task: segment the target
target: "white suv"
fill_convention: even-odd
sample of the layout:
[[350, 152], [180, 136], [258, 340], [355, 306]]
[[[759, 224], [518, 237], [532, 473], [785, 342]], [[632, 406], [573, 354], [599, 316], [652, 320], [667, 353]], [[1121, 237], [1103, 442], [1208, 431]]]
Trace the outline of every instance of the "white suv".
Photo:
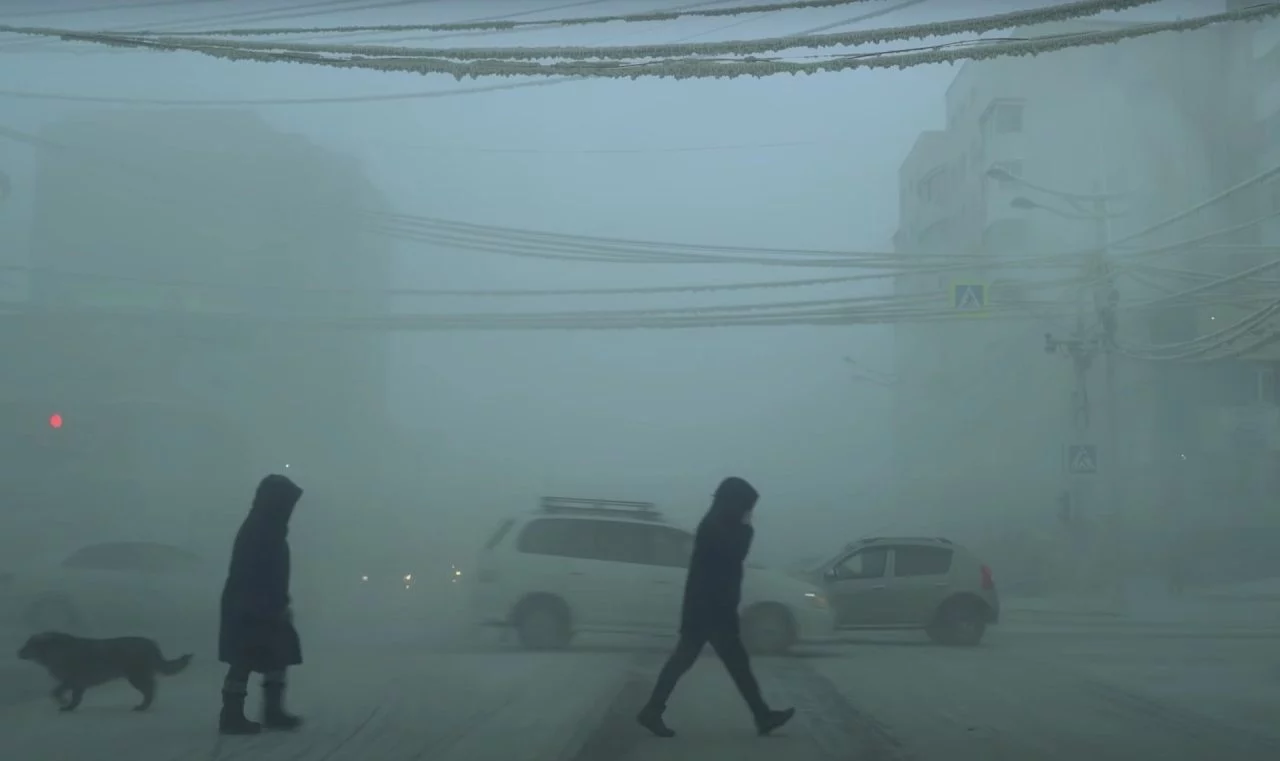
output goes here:
[[[691, 533], [668, 523], [651, 503], [544, 498], [538, 511], [502, 521], [482, 550], [473, 581], [473, 612], [479, 624], [514, 628], [523, 646], [532, 649], [562, 649], [580, 632], [670, 634], [678, 629], [686, 571], [695, 539]], [[831, 639], [835, 622], [819, 587], [780, 572], [748, 567], [744, 577], [741, 613], [744, 643], [755, 653], [780, 653], [799, 642]]]

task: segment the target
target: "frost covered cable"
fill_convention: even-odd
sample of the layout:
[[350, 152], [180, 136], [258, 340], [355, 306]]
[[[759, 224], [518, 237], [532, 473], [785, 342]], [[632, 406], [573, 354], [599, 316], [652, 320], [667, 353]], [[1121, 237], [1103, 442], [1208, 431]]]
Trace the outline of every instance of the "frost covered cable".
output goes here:
[[457, 88], [378, 95], [367, 95], [297, 98], [220, 99], [182, 99], [148, 98], [26, 91], [0, 90], [0, 98], [61, 102], [76, 102], [121, 105], [171, 106], [212, 108], [317, 105], [402, 101], [450, 97], [556, 85], [582, 79], [575, 77], [567, 77]]
[[1247, 269], [1229, 276], [1222, 277], [1205, 284], [1171, 295], [1157, 298], [1147, 302], [1146, 306], [1152, 306], [1164, 304], [1171, 301], [1197, 295], [1250, 278], [1254, 275], [1266, 272], [1280, 267], [1280, 258]]
[[[642, 13], [557, 19], [538, 21], [511, 21], [503, 19], [486, 19], [467, 22], [424, 24], [355, 25], [326, 27], [292, 27], [249, 29], [215, 29], [181, 33], [202, 36], [273, 36], [280, 35], [402, 32], [501, 31], [514, 30], [523, 27], [560, 27], [590, 25], [618, 22], [631, 23], [661, 22], [696, 17], [724, 17], [794, 10], [829, 8], [866, 3], [871, 0], [794, 0], [790, 2], [761, 4], [714, 10], [680, 9]], [[137, 30], [129, 33], [140, 36], [153, 36], [173, 33], [162, 30]]]
[[[488, 37], [523, 32], [554, 31], [560, 27], [550, 25], [521, 27], [511, 30], [466, 31], [430, 35], [425, 37], [415, 34], [396, 37], [385, 37], [386, 32], [355, 32], [324, 34], [313, 36], [294, 37], [290, 39], [300, 42], [324, 41], [332, 43], [337, 39], [357, 38], [361, 40], [372, 35], [379, 35], [376, 40], [381, 44], [389, 44], [407, 42], [423, 42], [450, 39]], [[727, 5], [738, 0], [706, 0], [693, 4], [687, 4], [665, 9], [667, 12], [695, 9], [717, 5]], [[633, 29], [621, 37], [635, 37]], [[739, 21], [730, 25], [736, 25], [745, 22]], [[748, 16], [746, 21], [756, 20]], [[484, 19], [473, 19], [462, 23]]]
[[115, 3], [107, 6], [97, 5], [86, 7], [75, 7], [16, 12], [5, 10], [5, 18], [23, 18], [44, 17], [62, 15], [78, 15], [109, 11], [134, 10], [157, 8], [181, 4], [186, 5], [192, 5], [202, 3], [218, 2], [221, 0], [141, 0], [130, 3]]
[[[1165, 276], [1202, 282], [1209, 281], [1215, 281], [1221, 277], [1221, 273], [1216, 273], [1163, 266], [1144, 265], [1132, 268], [1139, 272], [1152, 276]], [[1280, 279], [1262, 278], [1250, 279], [1250, 284], [1270, 286], [1280, 285]], [[1249, 251], [1250, 254], [1260, 252], [1275, 254], [1280, 254], [1280, 246], [1270, 246], [1268, 247], [1261, 247], [1256, 251]]]
[[[448, 228], [538, 240], [582, 242], [607, 246], [630, 246], [639, 250], [648, 249], [710, 253], [726, 253], [777, 256], [799, 256], [832, 258], [849, 257], [879, 260], [885, 262], [901, 262], [902, 255], [889, 252], [856, 252], [828, 249], [786, 249], [752, 246], [735, 246], [704, 244], [695, 244], [561, 233], [495, 225], [480, 224], [430, 217], [397, 213], [370, 213], [376, 218], [385, 217], [391, 220], [429, 228]], [[935, 258], [953, 260], [950, 255], [939, 255]]]
[[[870, 269], [877, 273], [868, 279], [888, 278], [900, 274], [939, 274], [981, 270], [1031, 268], [1038, 269], [1053, 268], [1078, 269], [1078, 263], [1061, 260], [1027, 263], [992, 261], [967, 261], [944, 264], [904, 261], [863, 261], [844, 258], [813, 259], [720, 256], [713, 259], [681, 256], [677, 254], [653, 255], [651, 251], [630, 255], [615, 251], [600, 251], [587, 247], [574, 247], [563, 243], [494, 239], [480, 236], [443, 233], [374, 224], [364, 229], [399, 240], [410, 240], [449, 248], [529, 258], [603, 263], [680, 265], [685, 264], [716, 264], [849, 269], [853, 268]], [[1080, 282], [1078, 276], [1073, 276], [1069, 282]]]
[[[87, 41], [127, 40], [145, 42], [158, 49], [231, 48], [239, 51], [314, 54], [376, 58], [414, 58], [485, 62], [538, 61], [590, 61], [685, 58], [692, 56], [751, 56], [796, 49], [815, 49], [843, 47], [987, 32], [1094, 16], [1102, 12], [1125, 10], [1153, 4], [1162, 0], [1078, 0], [1041, 9], [1013, 11], [984, 17], [827, 34], [803, 34], [761, 39], [698, 43], [655, 43], [621, 46], [574, 46], [479, 48], [431, 48], [376, 45], [344, 45], [279, 42], [253, 42], [204, 37], [131, 35], [126, 33], [67, 32], [59, 36], [65, 39], [81, 38]], [[17, 31], [0, 26], [0, 31]]]
[[[1216, 349], [1229, 345], [1238, 339], [1252, 332], [1280, 311], [1280, 300], [1273, 300], [1269, 305], [1252, 313], [1230, 325], [1210, 334], [1199, 336], [1192, 340], [1175, 346], [1157, 347], [1147, 347], [1143, 349], [1124, 349], [1125, 356], [1152, 361], [1183, 361], [1202, 356]], [[1185, 349], [1174, 353], [1175, 348]]]
[[875, 53], [804, 63], [747, 59], [739, 61], [679, 60], [629, 64], [583, 63], [540, 64], [502, 61], [480, 61], [464, 65], [446, 60], [415, 58], [385, 59], [354, 58], [344, 59], [299, 53], [269, 53], [238, 49], [225, 45], [199, 45], [102, 35], [67, 34], [58, 35], [102, 45], [197, 53], [231, 61], [290, 62], [338, 68], [428, 74], [447, 74], [457, 78], [491, 76], [555, 76], [630, 79], [650, 77], [679, 79], [761, 77], [783, 74], [807, 74], [865, 69], [904, 68], [913, 66], [969, 60], [988, 60], [1004, 57], [1025, 56], [1112, 43], [1161, 33], [1190, 31], [1222, 23], [1256, 20], [1280, 14], [1280, 3], [1271, 3], [1261, 6], [1171, 22], [1146, 23], [1123, 29], [1067, 36], [1035, 37], [1026, 40], [990, 43], [912, 53]]
[[1198, 363], [1207, 363], [1231, 360], [1253, 353], [1276, 343], [1280, 340], [1280, 332], [1270, 328], [1263, 336], [1254, 341], [1222, 354], [1209, 357], [1204, 357], [1194, 361]]
[[398, 287], [383, 289], [327, 288], [303, 286], [245, 285], [192, 280], [159, 279], [104, 273], [73, 272], [23, 265], [0, 265], [0, 271], [14, 272], [93, 282], [129, 282], [178, 289], [186, 288], [256, 292], [370, 295], [381, 296], [476, 297], [541, 297], [672, 294], [817, 287], [869, 280], [879, 276], [862, 275], [815, 278], [696, 284], [673, 286], [521, 289], [451, 289]]
[[[1276, 178], [1280, 178], [1280, 165], [1260, 173], [1224, 190], [1197, 204], [1143, 229], [1124, 236], [1111, 243], [1112, 246], [1120, 246], [1164, 229], [1238, 193]], [[1268, 15], [1280, 15], [1280, 3], [1269, 3], [1264, 6], [1256, 6], [1251, 10], [1260, 9], [1266, 11]], [[1266, 217], [1280, 215], [1280, 209]]]
[[535, 241], [507, 242], [448, 232], [429, 232], [390, 225], [371, 225], [364, 228], [375, 233], [401, 239], [405, 238], [468, 250], [550, 260], [632, 264], [699, 264], [752, 264], [766, 266], [810, 267], [829, 268], [878, 267], [882, 265], [844, 259], [737, 257], [727, 256], [710, 258], [698, 255], [658, 254], [651, 252], [631, 253], [585, 250], [565, 244], [555, 244]]
[[[929, 267], [929, 271], [938, 271], [929, 262], [952, 264], [950, 270], [994, 267], [1001, 268], [1076, 267], [1080, 258], [1097, 251], [1090, 249], [993, 259], [989, 254], [967, 254], [956, 252], [940, 254], [859, 253], [821, 250], [750, 248], [596, 237], [470, 223], [404, 214], [388, 214], [384, 212], [369, 212], [370, 217], [377, 220], [392, 218], [403, 221], [410, 229], [426, 232], [441, 226], [448, 228], [464, 228], [479, 236], [490, 236], [497, 240], [528, 240], [574, 243], [606, 243], [634, 247], [641, 250], [658, 249], [665, 253], [688, 251], [756, 254], [766, 256], [785, 252], [791, 255], [823, 257], [859, 256], [869, 260], [881, 261], [898, 268], [917, 266]], [[1154, 247], [1129, 249], [1115, 256], [1115, 267], [1121, 272], [1139, 262], [1174, 253], [1183, 253], [1188, 249], [1224, 236], [1250, 229], [1278, 215], [1278, 210], [1245, 222]]]
[[921, 4], [930, 0], [905, 0], [889, 7], [881, 9], [798, 32], [793, 36], [805, 37], [838, 28], [867, 21]]

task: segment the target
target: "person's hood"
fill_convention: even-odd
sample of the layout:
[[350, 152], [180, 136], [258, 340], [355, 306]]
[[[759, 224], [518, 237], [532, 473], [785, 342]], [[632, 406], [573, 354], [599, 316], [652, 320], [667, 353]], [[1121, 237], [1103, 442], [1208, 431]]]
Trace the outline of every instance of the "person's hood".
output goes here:
[[257, 488], [252, 503], [251, 514], [282, 527], [287, 525], [304, 490], [285, 475], [271, 474], [262, 479]]
[[723, 480], [717, 488], [711, 505], [704, 520], [719, 526], [741, 524], [746, 514], [753, 510], [759, 498], [757, 490], [744, 479], [737, 477], [730, 477]]

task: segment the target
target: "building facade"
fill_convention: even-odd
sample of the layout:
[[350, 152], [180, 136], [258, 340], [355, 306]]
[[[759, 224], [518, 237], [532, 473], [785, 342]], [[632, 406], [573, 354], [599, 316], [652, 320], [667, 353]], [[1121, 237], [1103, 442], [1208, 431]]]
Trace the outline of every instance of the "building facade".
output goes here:
[[21, 358], [2, 367], [10, 483], [25, 482], [28, 500], [125, 510], [140, 521], [177, 518], [189, 531], [200, 532], [207, 510], [230, 511], [208, 519], [218, 526], [240, 515], [251, 481], [270, 471], [292, 472], [312, 482], [358, 475], [386, 426], [387, 336], [372, 332], [326, 330], [322, 324], [382, 315], [391, 257], [386, 242], [367, 234], [363, 216], [386, 208], [355, 161], [273, 128], [251, 112], [206, 110], [147, 112], [116, 110], [69, 119], [44, 129], [33, 195], [28, 309], [10, 316], [3, 338], [7, 357]]
[[[1204, 452], [1213, 449], [1208, 422], [1240, 403], [1230, 395], [1240, 385], [1256, 390], [1270, 365], [1266, 351], [1200, 364], [1153, 360], [1158, 348], [1193, 341], [1216, 330], [1244, 305], [1181, 297], [1158, 300], [1205, 282], [1178, 283], [1176, 273], [1196, 269], [1211, 277], [1266, 253], [1259, 248], [1264, 227], [1209, 239], [1239, 255], [1204, 271], [1211, 254], [1177, 245], [1244, 222], [1256, 211], [1257, 193], [1238, 193], [1150, 234], [1141, 232], [1259, 172], [1263, 87], [1239, 72], [1278, 69], [1255, 63], [1272, 49], [1245, 39], [1263, 25], [1240, 24], [1037, 56], [966, 63], [947, 92], [945, 128], [923, 133], [901, 168], [900, 228], [894, 241], [906, 267], [922, 272], [898, 277], [894, 288], [904, 297], [931, 294], [941, 309], [957, 280], [985, 284], [989, 295], [987, 320], [957, 319], [896, 326], [896, 448], [901, 501], [971, 514], [999, 508], [1051, 516], [1065, 474], [1064, 449], [1074, 443], [1096, 447], [1098, 476], [1083, 488], [1092, 508], [1152, 519], [1182, 480], [1181, 501], [1203, 503], [1229, 470]], [[1082, 429], [1071, 360], [1043, 352], [1046, 332], [1065, 339], [1078, 329], [1096, 335], [1099, 272], [1090, 250], [1106, 250], [1120, 300], [1113, 382], [1107, 383], [1101, 355], [1086, 375], [1091, 425]], [[1019, 30], [1025, 36], [1123, 27], [1092, 21]], [[1158, 270], [1139, 279], [1125, 257], [1156, 246], [1169, 250], [1140, 261]], [[1080, 261], [1029, 267], [1021, 258], [1081, 251]], [[955, 255], [956, 268], [941, 274], [926, 271], [940, 256]], [[1258, 495], [1236, 487], [1235, 499], [1256, 503]], [[1268, 414], [1256, 397], [1248, 406], [1253, 418]], [[1191, 481], [1205, 486], [1194, 496], [1184, 487]]]

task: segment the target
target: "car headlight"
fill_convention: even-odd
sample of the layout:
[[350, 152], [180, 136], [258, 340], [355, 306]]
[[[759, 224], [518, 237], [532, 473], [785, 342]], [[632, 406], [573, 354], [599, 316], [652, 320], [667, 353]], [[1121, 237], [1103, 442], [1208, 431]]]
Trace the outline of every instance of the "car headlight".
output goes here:
[[826, 609], [828, 605], [827, 599], [821, 594], [814, 592], [806, 592], [804, 596], [812, 606], [821, 609]]

